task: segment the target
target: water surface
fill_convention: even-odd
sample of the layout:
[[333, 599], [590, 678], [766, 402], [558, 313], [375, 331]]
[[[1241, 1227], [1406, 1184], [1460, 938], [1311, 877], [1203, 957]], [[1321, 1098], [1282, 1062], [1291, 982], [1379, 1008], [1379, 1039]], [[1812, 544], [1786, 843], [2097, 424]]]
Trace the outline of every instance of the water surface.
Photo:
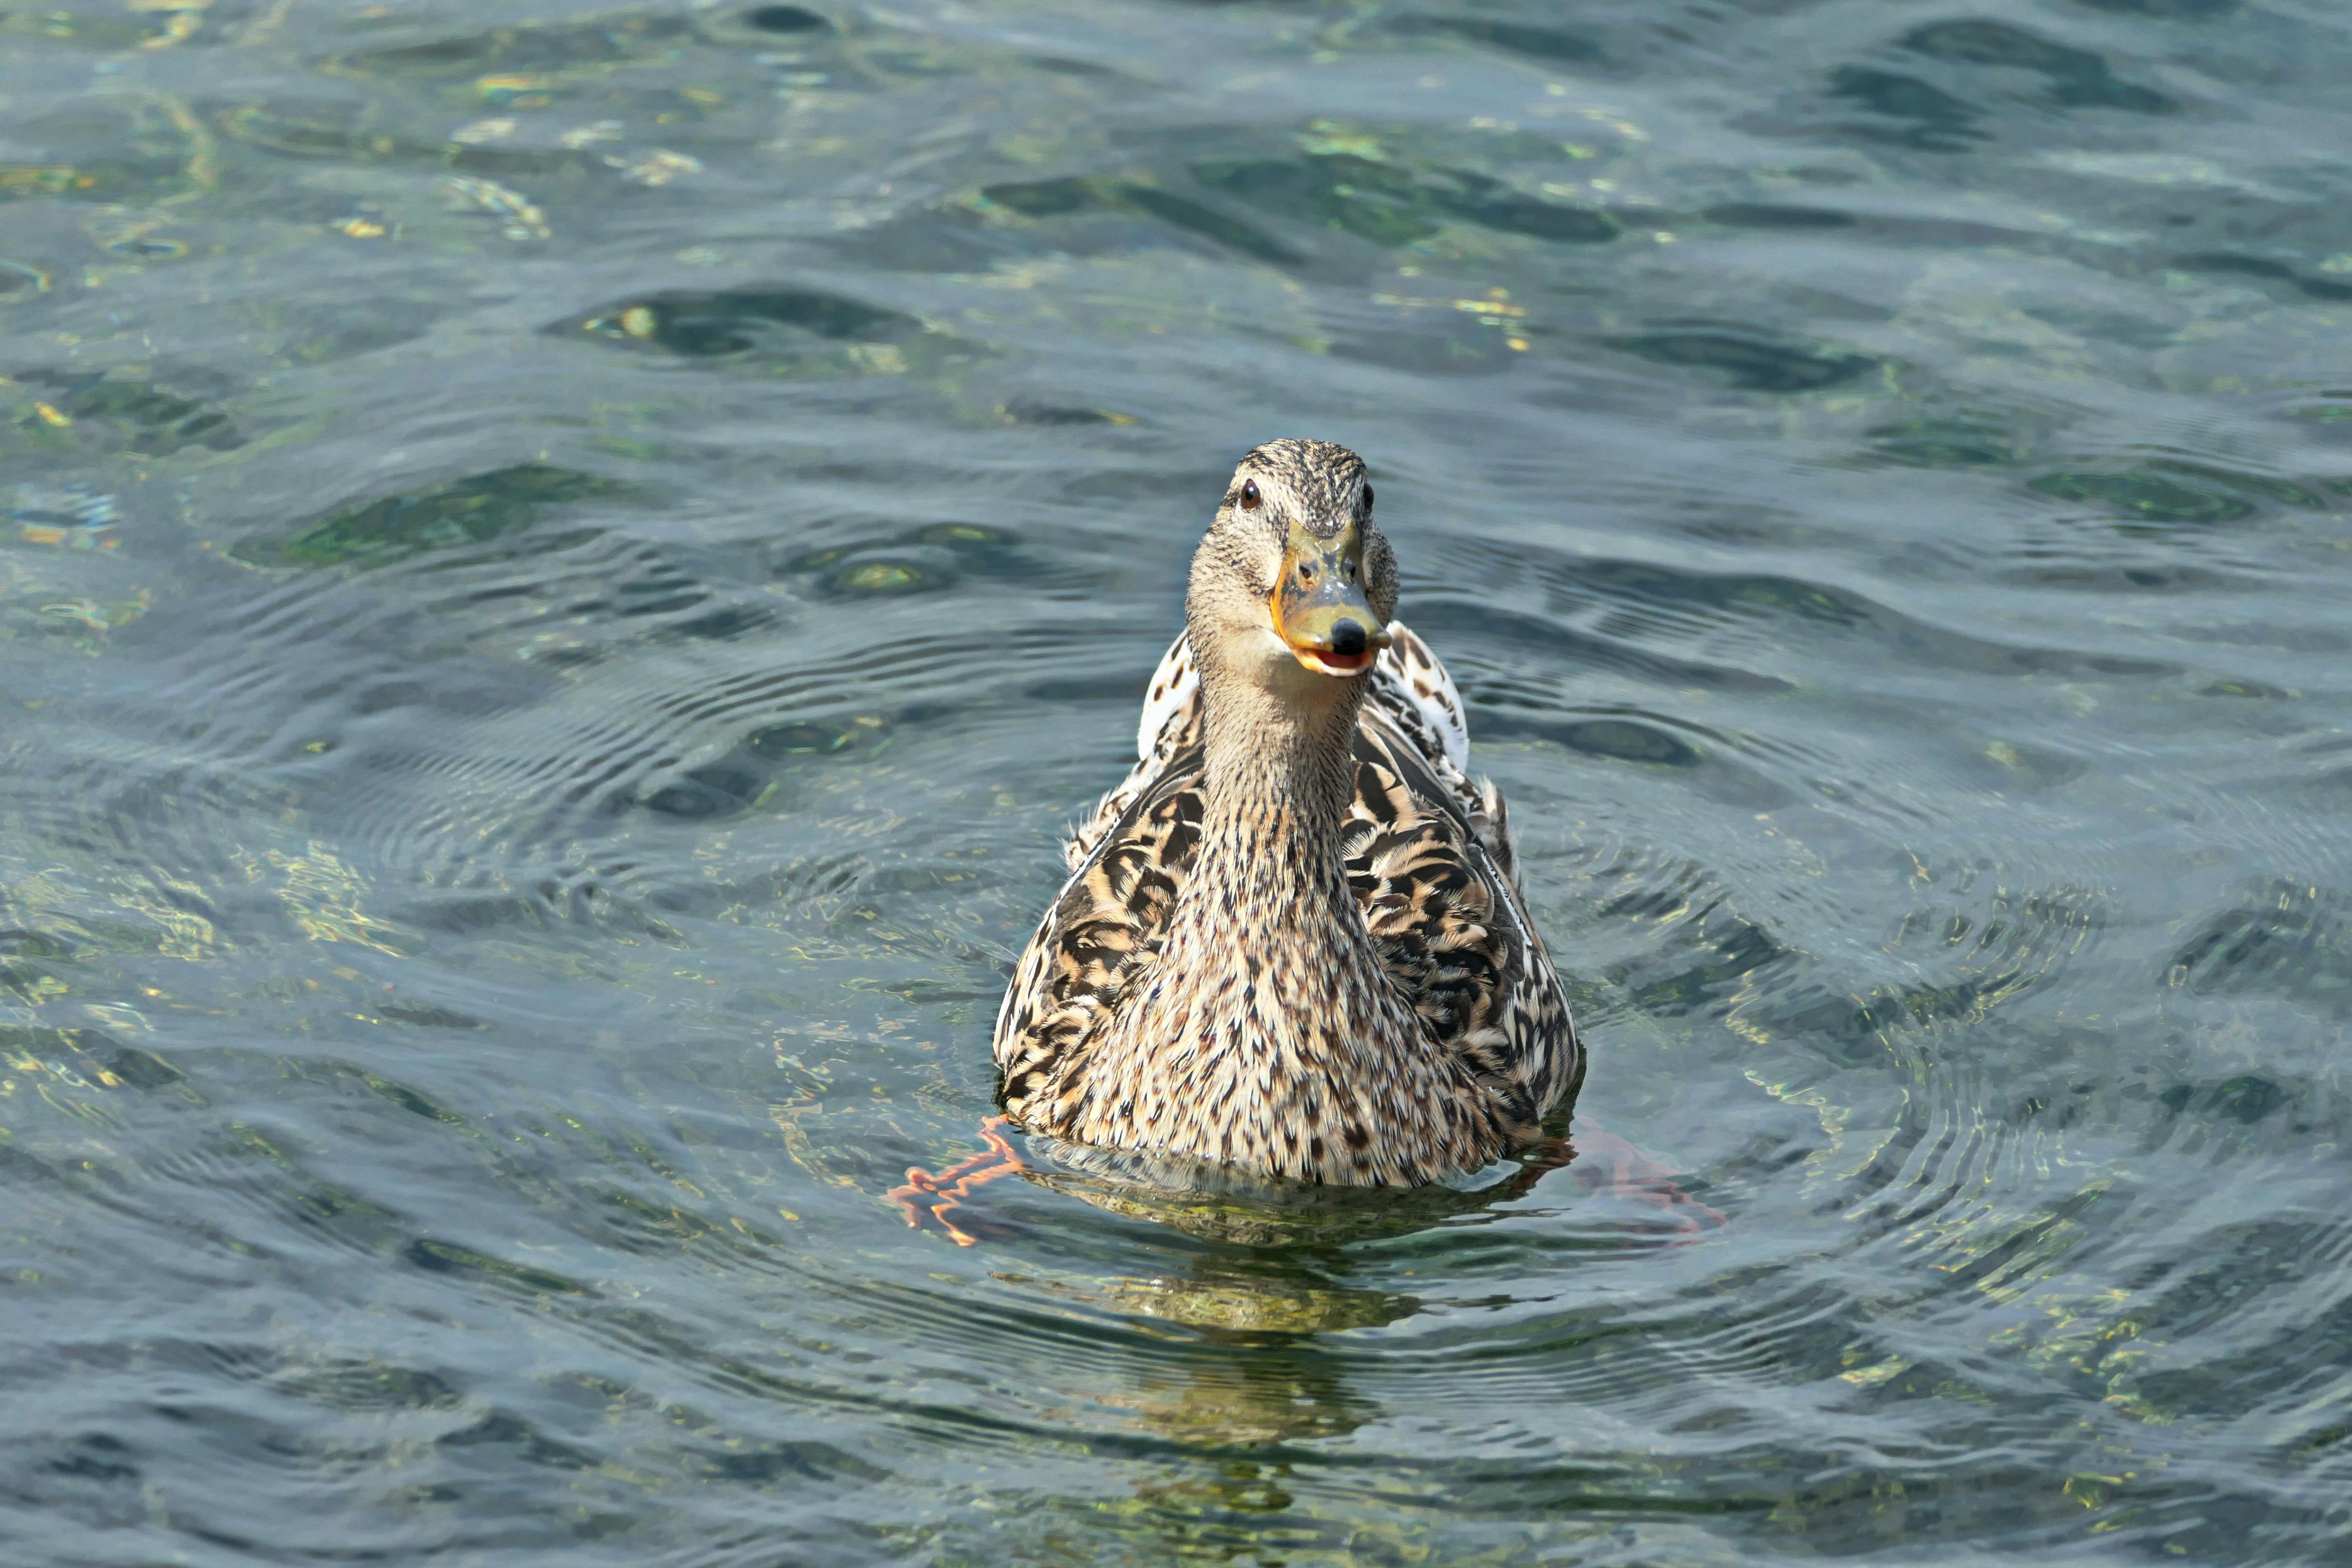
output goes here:
[[[1406, 1564], [2323, 1563], [2352, 1532], [2352, 24], [2323, 0], [1792, 0], [619, 5], [78, 0], [0, 12], [0, 1542], [26, 1564]], [[1011, 958], [1057, 879], [1056, 832], [1120, 771], [1143, 679], [1176, 621], [1184, 559], [1237, 453], [1276, 434], [1344, 440], [1371, 462], [1413, 623], [1452, 664], [1592, 1050], [1576, 1136], [1637, 1147], [1719, 1226], [1587, 1162], [1377, 1225], [1237, 1238], [1016, 1179], [972, 1194], [965, 1248], [887, 1195], [982, 1147], [989, 1025]]]

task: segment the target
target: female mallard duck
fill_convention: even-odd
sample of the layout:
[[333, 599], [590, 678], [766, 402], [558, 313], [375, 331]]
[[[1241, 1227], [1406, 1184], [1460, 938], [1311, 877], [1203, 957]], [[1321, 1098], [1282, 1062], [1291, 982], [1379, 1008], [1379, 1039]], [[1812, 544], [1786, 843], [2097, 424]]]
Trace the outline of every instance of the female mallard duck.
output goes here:
[[1352, 1186], [1429, 1183], [1538, 1139], [1543, 1117], [1580, 1076], [1580, 1051], [1556, 973], [1523, 908], [1499, 795], [1465, 777], [1467, 737], [1454, 685], [1426, 645], [1391, 617], [1398, 586], [1392, 553], [1371, 518], [1373, 493], [1360, 458], [1334, 444], [1282, 439], [1244, 456], [1191, 566], [1184, 628], [1154, 675], [1139, 735], [1139, 761], [1066, 847], [1073, 873], [1031, 940], [998, 1016], [992, 1044], [1005, 1112], [1029, 1130], [1080, 1144], [1174, 1152], [1273, 1176]]

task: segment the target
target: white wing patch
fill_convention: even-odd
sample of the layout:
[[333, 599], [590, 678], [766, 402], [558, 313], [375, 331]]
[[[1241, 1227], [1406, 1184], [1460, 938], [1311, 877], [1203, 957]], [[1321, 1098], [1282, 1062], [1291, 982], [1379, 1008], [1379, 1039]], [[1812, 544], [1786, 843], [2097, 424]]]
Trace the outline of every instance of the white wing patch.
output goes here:
[[1390, 622], [1391, 644], [1381, 653], [1377, 672], [1391, 678], [1394, 689], [1436, 736], [1445, 758], [1458, 770], [1466, 772], [1469, 758], [1465, 708], [1449, 673], [1427, 645], [1401, 621]]
[[1185, 632], [1180, 632], [1166, 652], [1154, 673], [1147, 693], [1138, 729], [1137, 754], [1139, 759], [1149, 760], [1155, 757], [1161, 734], [1172, 717], [1183, 711], [1200, 683]]

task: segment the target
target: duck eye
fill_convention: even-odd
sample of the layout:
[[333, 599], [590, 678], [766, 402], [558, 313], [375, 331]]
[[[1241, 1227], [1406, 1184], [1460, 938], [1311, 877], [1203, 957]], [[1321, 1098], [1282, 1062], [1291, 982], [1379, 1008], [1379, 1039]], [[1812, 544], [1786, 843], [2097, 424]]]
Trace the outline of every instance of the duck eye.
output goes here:
[[1372, 486], [1368, 483], [1363, 486], [1362, 495], [1364, 509], [1368, 513], [1372, 509], [1374, 499], [1374, 494]]
[[1258, 507], [1262, 499], [1259, 488], [1255, 480], [1247, 480], [1242, 488], [1240, 498], [1240, 504], [1244, 509], [1255, 509]]

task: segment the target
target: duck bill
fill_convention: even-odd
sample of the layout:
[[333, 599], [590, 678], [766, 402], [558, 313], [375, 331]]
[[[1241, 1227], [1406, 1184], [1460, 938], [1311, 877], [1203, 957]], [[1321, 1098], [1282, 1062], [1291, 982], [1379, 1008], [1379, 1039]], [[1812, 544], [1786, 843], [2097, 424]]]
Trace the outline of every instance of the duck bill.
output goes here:
[[1368, 670], [1391, 639], [1381, 616], [1373, 611], [1363, 591], [1362, 546], [1359, 529], [1349, 526], [1327, 540], [1295, 528], [1284, 558], [1282, 576], [1269, 604], [1276, 631], [1304, 667], [1338, 678], [1358, 675]]

